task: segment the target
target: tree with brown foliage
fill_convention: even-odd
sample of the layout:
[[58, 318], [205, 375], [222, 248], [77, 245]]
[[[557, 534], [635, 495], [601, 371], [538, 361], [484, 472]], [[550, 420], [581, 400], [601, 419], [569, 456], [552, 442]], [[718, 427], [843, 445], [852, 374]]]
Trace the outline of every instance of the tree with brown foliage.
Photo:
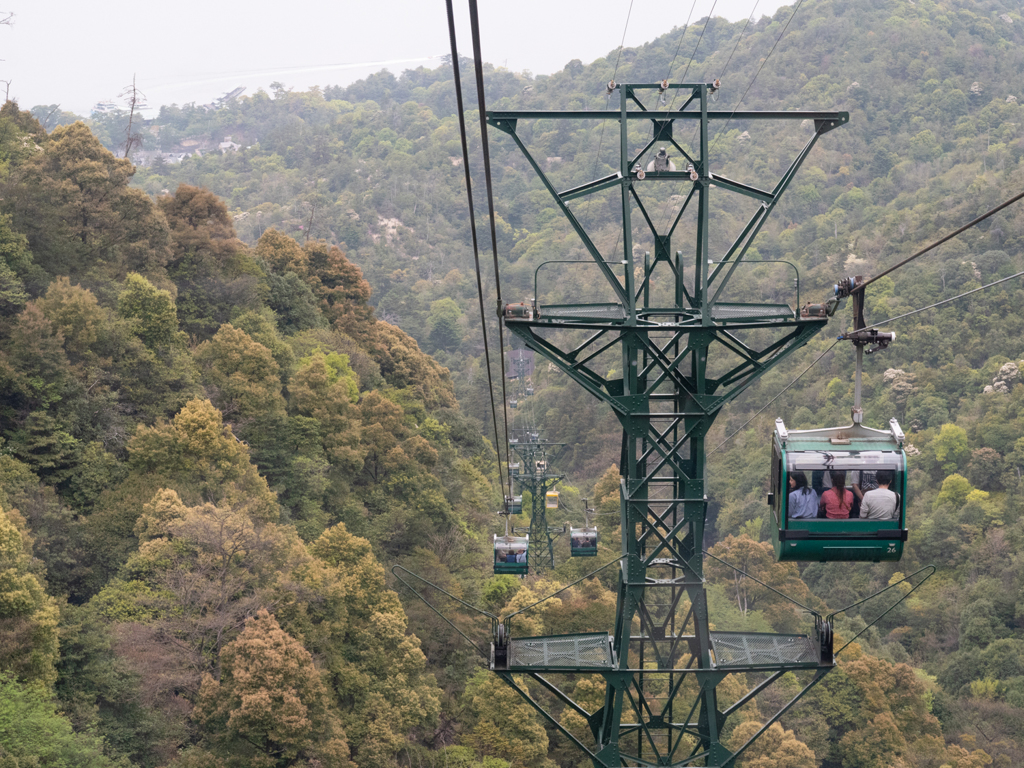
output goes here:
[[368, 303], [370, 296], [370, 287], [358, 266], [349, 261], [341, 249], [324, 241], [312, 241], [304, 244], [303, 251], [309, 266], [307, 279], [321, 303], [321, 308], [326, 318], [339, 330], [361, 343], [365, 344], [371, 338], [374, 325], [373, 309]]
[[225, 768], [287, 768], [291, 766], [321, 766], [325, 768], [348, 768], [352, 766], [345, 734], [320, 673], [316, 668], [311, 655], [300, 642], [281, 629], [274, 616], [263, 610], [247, 620], [241, 634], [220, 652], [220, 680], [208, 675], [204, 678], [193, 717], [201, 726], [202, 746], [220, 758]]
[[241, 309], [258, 308], [260, 271], [250, 256], [246, 247], [236, 236], [232, 220], [223, 202], [209, 190], [182, 184], [173, 195], [163, 195], [157, 200], [170, 228], [172, 255], [167, 265], [168, 274], [178, 286], [178, 308], [182, 326], [188, 333], [206, 339]]

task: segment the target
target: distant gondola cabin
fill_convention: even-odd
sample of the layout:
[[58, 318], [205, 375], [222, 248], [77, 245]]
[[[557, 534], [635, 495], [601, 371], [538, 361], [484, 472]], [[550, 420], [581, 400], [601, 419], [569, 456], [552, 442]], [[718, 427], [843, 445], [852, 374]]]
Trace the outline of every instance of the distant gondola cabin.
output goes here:
[[529, 535], [521, 537], [494, 535], [494, 574], [507, 574], [524, 575], [529, 573]]
[[596, 527], [574, 528], [570, 528], [570, 536], [571, 556], [576, 557], [583, 557], [596, 556], [597, 552], [598, 532]]
[[506, 497], [506, 513], [512, 515], [522, 514], [522, 496], [513, 496], [511, 497]]
[[545, 499], [545, 508], [549, 510], [557, 510], [559, 507], [559, 492], [555, 491], [547, 491]]
[[[907, 535], [906, 522], [906, 456], [903, 448], [904, 434], [894, 418], [888, 431], [872, 429], [859, 424], [844, 427], [808, 430], [787, 430], [781, 419], [777, 419], [772, 442], [771, 486], [768, 499], [772, 514], [773, 542], [776, 558], [781, 561], [897, 561], [901, 559]], [[834, 487], [835, 481], [842, 481], [842, 494]]]

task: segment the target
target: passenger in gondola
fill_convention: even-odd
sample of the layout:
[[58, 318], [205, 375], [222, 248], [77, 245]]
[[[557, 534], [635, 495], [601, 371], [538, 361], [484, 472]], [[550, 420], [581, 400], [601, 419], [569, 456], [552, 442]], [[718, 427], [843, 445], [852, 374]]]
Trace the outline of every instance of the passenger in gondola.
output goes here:
[[878, 488], [877, 471], [873, 470], [862, 470], [850, 472], [850, 488], [853, 492], [855, 496], [855, 500], [851, 517], [864, 517], [860, 510], [864, 495], [871, 490]]
[[516, 553], [514, 558], [514, 562], [521, 563], [526, 563], [526, 550], [521, 550]]
[[876, 470], [863, 470], [861, 471], [855, 471], [851, 473], [851, 488], [858, 499], [862, 499], [866, 493], [879, 487]]
[[818, 495], [808, 484], [804, 471], [794, 471], [789, 476], [789, 483], [790, 491], [788, 499], [788, 518], [816, 518], [818, 509]]
[[878, 487], [864, 493], [861, 504], [861, 518], [890, 520], [895, 518], [898, 502], [896, 493], [889, 489], [895, 482], [895, 473], [891, 470], [879, 470], [876, 474]]
[[818, 514], [829, 519], [848, 519], [851, 515], [855, 497], [853, 492], [845, 486], [847, 474], [843, 471], [831, 471], [828, 476], [832, 486], [823, 492], [820, 499]]

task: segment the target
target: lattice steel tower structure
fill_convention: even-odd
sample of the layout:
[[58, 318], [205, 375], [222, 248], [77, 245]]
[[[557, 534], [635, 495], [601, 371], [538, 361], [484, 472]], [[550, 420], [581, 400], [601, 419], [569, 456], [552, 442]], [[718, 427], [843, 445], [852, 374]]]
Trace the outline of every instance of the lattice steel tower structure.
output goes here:
[[[802, 635], [714, 632], [709, 627], [704, 562], [706, 436], [721, 408], [815, 335], [828, 320], [800, 315], [798, 284], [795, 304], [728, 301], [728, 288], [756, 236], [819, 137], [849, 120], [844, 112], [711, 111], [715, 83], [608, 84], [621, 98], [617, 111], [490, 111], [486, 121], [515, 141], [592, 258], [583, 263], [599, 271], [608, 300], [575, 303], [510, 305], [504, 310], [507, 329], [611, 408], [621, 423], [621, 553], [616, 625], [607, 632], [540, 638], [517, 638], [514, 617], [495, 622], [492, 668], [591, 758], [596, 767], [701, 765], [730, 766], [746, 747], [729, 749], [722, 737], [728, 716], [789, 670], [809, 670], [806, 690], [834, 665], [830, 627], [818, 621], [815, 631]], [[618, 120], [619, 158], [617, 171], [565, 191], [557, 190], [520, 135], [520, 120]], [[762, 189], [713, 173], [708, 161], [709, 131], [730, 121], [753, 131], [765, 121], [805, 121], [810, 137], [771, 189]], [[616, 188], [621, 196], [621, 255], [606, 260], [568, 202]], [[746, 198], [753, 209], [737, 237], [724, 241], [716, 232], [709, 207], [712, 193]], [[556, 673], [599, 674], [605, 682], [604, 706], [588, 712], [546, 677]], [[587, 721], [592, 738], [581, 739], [562, 726], [512, 675], [526, 675]], [[662, 182], [689, 187], [670, 226], [658, 228], [649, 195]], [[719, 686], [730, 674], [764, 678], [728, 707], [719, 700]], [[634, 215], [638, 211], [654, 256], [634, 257]], [[643, 100], [666, 93], [685, 100], [679, 109], [653, 110]], [[692, 237], [687, 257], [672, 250], [672, 237], [682, 221]], [[677, 170], [650, 155], [657, 144], [669, 149], [681, 167]], [[680, 138], [681, 125], [694, 130], [692, 142]], [[763, 724], [766, 729], [792, 702]]]
[[531, 551], [530, 558], [531, 567], [554, 569], [554, 541], [565, 531], [563, 526], [550, 526], [547, 517], [546, 494], [565, 478], [563, 474], [553, 471], [550, 465], [554, 455], [565, 445], [541, 441], [539, 433], [523, 429], [523, 439], [511, 439], [509, 449], [519, 460], [516, 472], [510, 465], [510, 472], [515, 490], [522, 494], [529, 491], [531, 498], [530, 513], [530, 526], [514, 528], [516, 535], [529, 534]]

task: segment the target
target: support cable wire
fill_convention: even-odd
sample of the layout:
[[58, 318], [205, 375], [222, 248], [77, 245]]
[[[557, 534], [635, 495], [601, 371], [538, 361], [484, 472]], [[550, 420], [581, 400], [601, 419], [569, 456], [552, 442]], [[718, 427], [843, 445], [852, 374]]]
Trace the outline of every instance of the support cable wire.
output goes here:
[[826, 621], [832, 622], [836, 616], [853, 608], [861, 605], [904, 583], [910, 583], [911, 579], [925, 571], [929, 571], [920, 582], [915, 585], [898, 600], [863, 628], [840, 648], [834, 655], [837, 656], [858, 638], [899, 605], [905, 600], [936, 572], [936, 566], [928, 565], [863, 599], [827, 615]]
[[675, 53], [668, 69], [667, 80], [671, 75], [672, 69], [680, 51], [683, 40], [688, 29], [697, 0], [694, 0], [680, 36]]
[[[927, 306], [866, 326], [863, 330], [869, 330], [907, 317], [927, 310], [932, 309], [957, 300], [1010, 280], [1024, 276], [1024, 271], [1022, 271], [972, 290]], [[845, 340], [847, 335], [843, 334], [837, 341]]]
[[504, 488], [505, 482], [502, 470], [501, 453], [495, 398], [484, 304], [484, 295], [474, 204], [473, 199], [464, 105], [463, 101], [453, 5], [452, 0], [446, 0], [454, 79], [457, 101], [457, 107], [466, 184], [479, 304], [487, 376], [495, 441], [499, 479], [499, 486]]
[[[495, 277], [499, 340], [502, 400], [505, 405], [503, 409], [503, 420], [505, 439], [506, 462], [511, 462], [509, 439], [507, 405], [504, 332], [501, 317], [503, 308], [496, 240], [496, 223], [486, 117], [486, 111], [478, 11], [476, 0], [469, 0], [470, 20], [475, 73], [476, 79], [481, 137], [493, 262]], [[512, 491], [511, 476], [508, 474], [508, 490], [511, 497]], [[500, 447], [498, 453], [500, 472]]]
[[[862, 330], [869, 330], [949, 303], [1008, 281], [1024, 276], [1024, 270], [1007, 277], [930, 305], [866, 326]], [[716, 452], [732, 439], [790, 388], [826, 354], [841, 341], [846, 340], [846, 333], [839, 337], [791, 382], [738, 429], [730, 435], [720, 444], [706, 455], [710, 456]]]
[[759, 0], [755, 0], [753, 8], [747, 18], [743, 29], [737, 39], [736, 43], [719, 76], [718, 80], [723, 80], [733, 57], [746, 31], [759, 3]]
[[837, 339], [825, 350], [792, 381], [734, 432], [723, 440], [717, 447], [706, 454], [709, 457], [714, 454], [728, 442], [735, 437], [749, 424], [770, 406], [799, 380], [804, 375], [838, 344], [841, 339]]
[[633, 0], [631, 0], [629, 8], [627, 12], [627, 18], [624, 27], [624, 29], [617, 56], [615, 67], [613, 71], [613, 81], [618, 68], [622, 50], [624, 46], [624, 42], [627, 31], [633, 5]]
[[788, 29], [790, 24], [802, 5], [803, 0], [798, 0], [793, 11], [772, 47], [761, 64], [734, 108], [723, 126], [716, 135], [712, 143], [711, 150], [716, 145], [718, 140], [728, 128], [730, 122], [752, 87], [757, 78]]
[[628, 555], [623, 555], [592, 571], [572, 582], [528, 605], [514, 612], [503, 617], [501, 620], [509, 624], [513, 618], [562, 593], [611, 566], [621, 562]]
[[[610, 82], [615, 82], [626, 35], [633, 5], [633, 0], [631, 0], [627, 15], [612, 77]], [[600, 163], [601, 151], [603, 147], [603, 141], [607, 120], [602, 120], [599, 142], [594, 165], [591, 175], [592, 177], [596, 176], [598, 164]], [[606, 98], [606, 104], [605, 109], [608, 110], [612, 93], [613, 92], [609, 92]], [[588, 216], [587, 229], [593, 221]], [[618, 244], [617, 240], [614, 250], [617, 250]], [[620, 100], [622, 97], [622, 93], [620, 89]]]
[[[680, 82], [685, 82], [686, 75], [693, 62], [707, 28], [712, 18], [712, 15], [717, 4], [717, 0], [715, 0], [706, 18], [704, 27], [702, 29], [700, 35], [686, 67], [680, 79]], [[673, 100], [673, 106], [675, 101], [675, 94]]]
[[760, 580], [736, 566], [712, 554], [706, 550], [702, 550], [703, 554], [726, 566], [744, 577], [748, 578], [771, 591], [810, 614], [820, 618], [820, 614], [812, 608], [804, 605], [791, 597]]
[[863, 291], [867, 286], [928, 252], [981, 222], [1012, 204], [1024, 198], [1024, 191], [1013, 197], [945, 236], [928, 246], [856, 287], [852, 292]]
[[489, 653], [478, 645], [436, 607], [432, 604], [417, 590], [402, 577], [398, 572], [400, 570], [435, 589], [464, 606], [488, 618], [495, 623], [499, 621], [498, 617], [461, 599], [419, 575], [400, 565], [394, 565], [391, 570], [392, 574], [429, 608], [464, 638], [468, 643], [478, 651], [485, 660], [489, 658]]
[[[675, 53], [672, 60], [669, 65], [668, 72], [665, 79], [670, 79], [672, 70], [679, 53], [685, 35], [688, 30], [691, 18], [696, 5], [697, 0], [694, 0], [680, 36]], [[678, 93], [673, 93], [672, 103], [668, 107], [668, 112], [673, 110]], [[648, 142], [653, 134], [654, 128], [652, 124], [648, 137]], [[690, 62], [692, 62], [693, 54], [691, 54]], [[686, 70], [688, 70], [690, 64], [688, 62]], [[618, 241], [615, 245], [617, 250]], [[694, 50], [694, 55], [696, 52], [696, 47]], [[703, 32], [702, 30], [701, 36], [703, 36]], [[698, 47], [700, 42], [698, 39]], [[693, 143], [691, 138], [691, 145]], [[684, 71], [684, 78], [685, 76], [685, 70]], [[681, 77], [681, 83], [683, 80]]]

